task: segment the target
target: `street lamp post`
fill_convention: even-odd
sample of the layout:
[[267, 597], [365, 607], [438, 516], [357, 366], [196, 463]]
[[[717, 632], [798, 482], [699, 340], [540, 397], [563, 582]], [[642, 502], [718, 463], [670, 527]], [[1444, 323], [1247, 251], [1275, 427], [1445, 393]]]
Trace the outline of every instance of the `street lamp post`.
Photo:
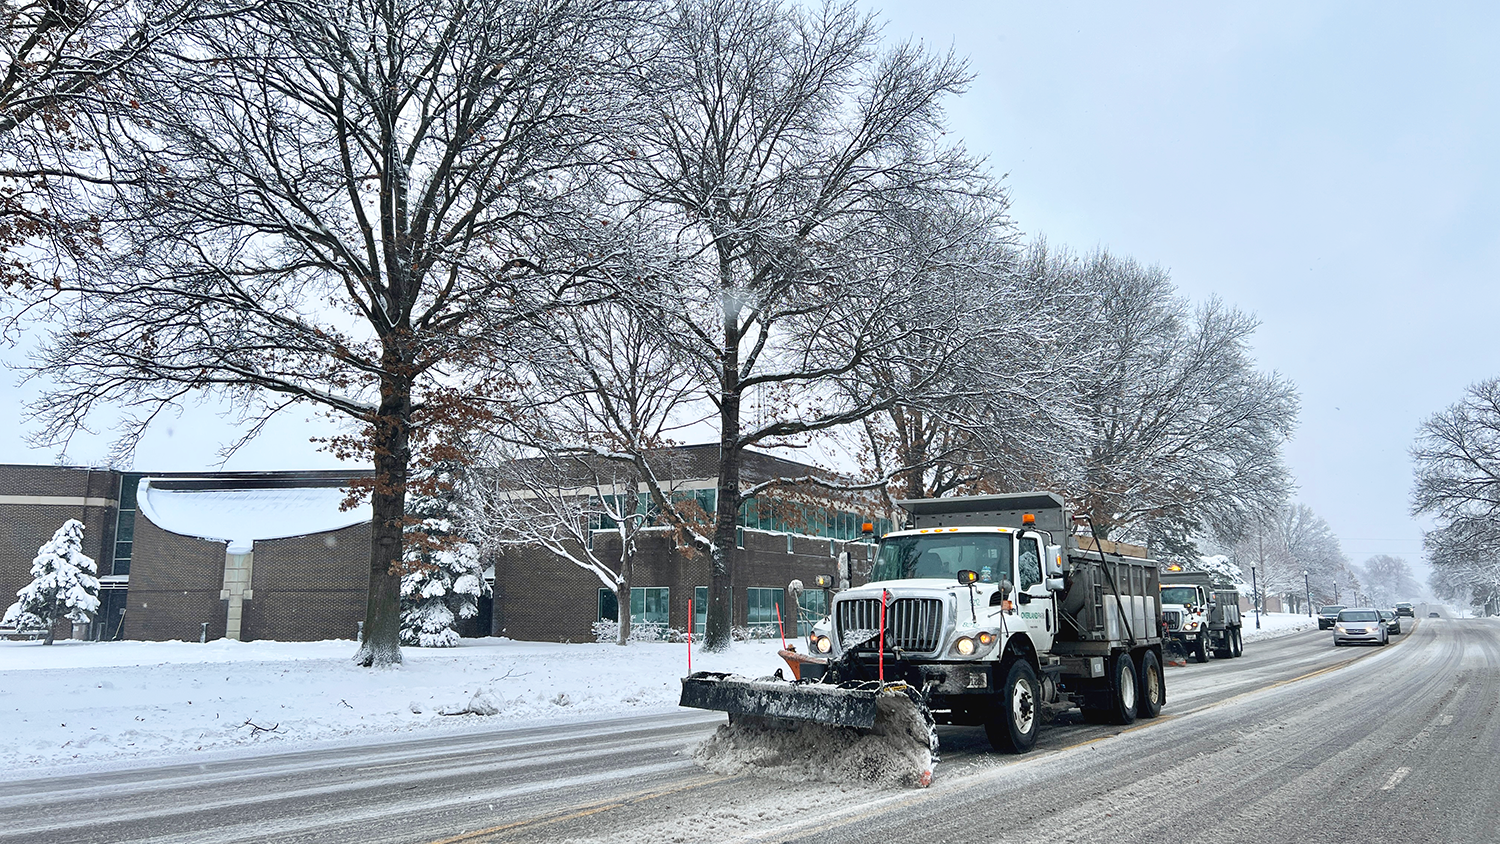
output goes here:
[[1261, 625], [1260, 612], [1260, 604], [1256, 568], [1252, 565], [1252, 601], [1256, 616], [1256, 628], [1260, 629]]
[[1304, 579], [1307, 599], [1308, 611], [1308, 616], [1311, 618], [1313, 614], [1311, 607], [1309, 572], [1304, 569]]

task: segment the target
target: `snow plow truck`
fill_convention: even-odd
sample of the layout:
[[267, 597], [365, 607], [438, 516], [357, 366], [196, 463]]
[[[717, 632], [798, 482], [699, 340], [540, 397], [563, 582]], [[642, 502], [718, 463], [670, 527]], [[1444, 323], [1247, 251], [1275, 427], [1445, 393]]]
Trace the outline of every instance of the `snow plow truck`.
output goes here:
[[1079, 536], [1074, 516], [1054, 492], [1028, 493], [898, 501], [908, 515], [905, 527], [880, 537], [867, 584], [832, 593], [828, 616], [815, 624], [806, 643], [809, 652], [782, 651], [793, 676], [753, 679], [731, 674], [699, 671], [683, 679], [680, 705], [728, 712], [730, 728], [804, 730], [810, 724], [838, 730], [877, 734], [930, 747], [932, 761], [908, 779], [917, 786], [929, 782], [937, 744], [933, 724], [982, 725], [995, 749], [1020, 754], [1034, 747], [1045, 704], [1076, 704], [1088, 720], [1124, 724], [1159, 714], [1165, 702], [1158, 565], [1141, 548]]

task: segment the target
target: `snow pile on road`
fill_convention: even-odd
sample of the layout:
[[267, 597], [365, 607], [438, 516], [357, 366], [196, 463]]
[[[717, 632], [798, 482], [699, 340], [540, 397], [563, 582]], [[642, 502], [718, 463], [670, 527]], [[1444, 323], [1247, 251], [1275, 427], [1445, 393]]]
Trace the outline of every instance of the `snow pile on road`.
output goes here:
[[926, 787], [931, 781], [936, 760], [936, 736], [928, 719], [904, 693], [885, 695], [878, 699], [875, 726], [869, 731], [798, 721], [737, 716], [694, 750], [693, 760], [712, 772], [729, 775], [747, 773], [790, 782], [858, 782], [880, 787]]

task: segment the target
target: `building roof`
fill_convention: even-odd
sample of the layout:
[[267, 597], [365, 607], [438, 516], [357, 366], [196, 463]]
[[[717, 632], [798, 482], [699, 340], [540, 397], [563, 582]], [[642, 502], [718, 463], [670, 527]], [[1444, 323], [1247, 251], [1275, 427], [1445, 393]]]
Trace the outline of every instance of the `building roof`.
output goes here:
[[236, 486], [226, 485], [220, 477], [212, 484], [197, 484], [146, 477], [139, 482], [137, 499], [139, 510], [155, 525], [175, 534], [227, 542], [227, 553], [248, 553], [255, 541], [292, 537], [326, 532], [367, 522], [373, 517], [368, 501], [350, 510], [340, 509], [346, 493], [338, 486], [309, 484], [298, 486], [251, 484]]

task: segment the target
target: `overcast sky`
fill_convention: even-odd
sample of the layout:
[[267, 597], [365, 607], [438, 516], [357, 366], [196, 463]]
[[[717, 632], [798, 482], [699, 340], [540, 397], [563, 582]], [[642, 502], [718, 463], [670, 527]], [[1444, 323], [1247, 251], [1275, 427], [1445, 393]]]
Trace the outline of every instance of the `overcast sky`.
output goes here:
[[1008, 177], [1014, 218], [1024, 231], [1082, 251], [1100, 247], [1168, 269], [1181, 292], [1198, 302], [1214, 295], [1259, 317], [1256, 359], [1294, 380], [1303, 400], [1298, 432], [1287, 453], [1303, 501], [1331, 524], [1354, 562], [1382, 552], [1419, 560], [1421, 525], [1408, 516], [1409, 447], [1422, 420], [1459, 399], [1466, 384], [1500, 374], [1494, 324], [1500, 291], [1500, 4], [1256, 3], [951, 3], [883, 2], [889, 38], [914, 37], [968, 56], [977, 79], [951, 112], [954, 132]]
[[[1099, 247], [1168, 269], [1182, 293], [1198, 302], [1214, 295], [1259, 317], [1256, 358], [1296, 382], [1302, 397], [1301, 423], [1287, 455], [1303, 501], [1330, 523], [1355, 563], [1382, 551], [1419, 561], [1421, 526], [1406, 514], [1411, 477], [1408, 450], [1420, 421], [1459, 399], [1466, 384], [1500, 373], [1491, 325], [1500, 304], [1500, 242], [1500, 91], [1500, 4], [1291, 3], [1209, 4], [942, 2], [879, 2], [891, 40], [913, 37], [969, 57], [976, 82], [951, 108], [953, 133], [1007, 178], [1015, 221], [1024, 232], [1082, 252]], [[212, 468], [216, 445], [232, 438], [231, 429], [206, 411], [158, 423], [138, 452], [136, 466], [150, 471]], [[306, 426], [283, 423], [226, 464], [229, 469], [325, 468], [338, 464], [306, 443]], [[17, 433], [0, 441], [0, 461], [53, 462], [55, 454], [27, 449]], [[19, 428], [18, 392], [6, 383], [0, 423]], [[67, 456], [76, 463], [104, 459], [98, 440], [78, 443]]]

